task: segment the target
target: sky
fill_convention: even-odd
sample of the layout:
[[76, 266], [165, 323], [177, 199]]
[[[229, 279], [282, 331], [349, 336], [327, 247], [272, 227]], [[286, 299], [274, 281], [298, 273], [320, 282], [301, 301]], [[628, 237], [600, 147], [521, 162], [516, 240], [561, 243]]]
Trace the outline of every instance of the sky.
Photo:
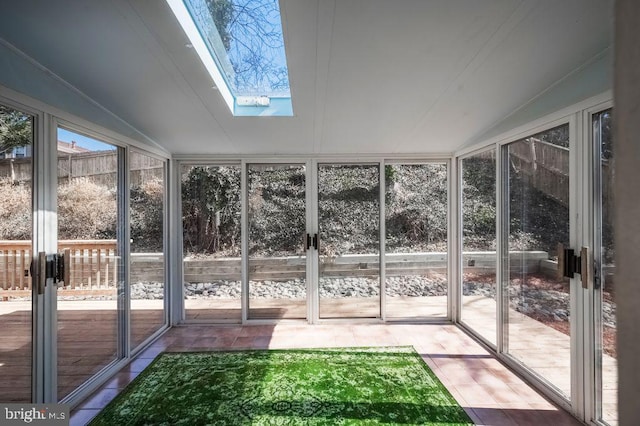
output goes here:
[[98, 140], [79, 134], [71, 131], [60, 128], [58, 128], [58, 140], [70, 143], [70, 142], [75, 141], [78, 146], [94, 151], [111, 150], [115, 149], [116, 147], [112, 145], [98, 141]]
[[[230, 51], [224, 51], [224, 47], [207, 35], [210, 28], [217, 28], [208, 10], [206, 0], [189, 0], [186, 4], [190, 10], [194, 22], [198, 27], [210, 51], [214, 50], [214, 56], [226, 56], [234, 68], [237, 82], [226, 77], [224, 70], [220, 70], [235, 96], [247, 95], [290, 96], [287, 67], [281, 18], [277, 0], [231, 0], [236, 11], [250, 10], [251, 12], [239, 12], [227, 29], [231, 34]], [[281, 81], [286, 87], [273, 88], [271, 82]], [[251, 61], [256, 60], [256, 56], [262, 59], [262, 63], [254, 66]], [[271, 36], [266, 40], [261, 39], [265, 32]], [[283, 78], [281, 70], [286, 74]]]

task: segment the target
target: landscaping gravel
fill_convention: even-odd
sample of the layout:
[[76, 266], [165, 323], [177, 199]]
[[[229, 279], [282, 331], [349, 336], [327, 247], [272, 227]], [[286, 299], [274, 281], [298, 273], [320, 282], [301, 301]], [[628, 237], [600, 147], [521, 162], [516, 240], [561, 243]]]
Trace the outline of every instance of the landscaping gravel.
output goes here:
[[[509, 286], [509, 303], [511, 308], [526, 315], [542, 316], [555, 321], [568, 321], [570, 315], [569, 308], [569, 293], [553, 290], [541, 290], [526, 286], [514, 286]], [[387, 277], [386, 296], [391, 297], [405, 296], [414, 297], [447, 296], [447, 282], [444, 275], [430, 277], [412, 276]], [[379, 295], [378, 281], [370, 278], [325, 278], [320, 280], [319, 293], [321, 298], [343, 298], [348, 297], [359, 298], [374, 297]], [[250, 286], [250, 299], [306, 299], [306, 282], [300, 278], [286, 281], [251, 281]], [[185, 299], [239, 299], [241, 295], [241, 281], [219, 280], [208, 283], [184, 283]], [[141, 282], [131, 285], [131, 299], [136, 300], [144, 299], [149, 300], [164, 298], [164, 283]], [[492, 283], [465, 282], [463, 289], [463, 296], [484, 296], [495, 300], [495, 287]], [[603, 304], [603, 322], [606, 327], [615, 327], [615, 305], [606, 301]], [[65, 300], [109, 300], [114, 296], [68, 296]]]

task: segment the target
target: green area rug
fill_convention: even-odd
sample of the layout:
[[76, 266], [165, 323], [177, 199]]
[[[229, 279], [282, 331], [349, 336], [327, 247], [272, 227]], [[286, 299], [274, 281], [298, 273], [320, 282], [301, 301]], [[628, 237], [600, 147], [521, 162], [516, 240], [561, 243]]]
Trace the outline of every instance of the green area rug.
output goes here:
[[380, 348], [358, 348], [180, 353], [163, 353], [148, 367], [92, 421], [92, 425], [338, 425], [365, 425], [388, 424], [413, 425], [468, 425], [473, 423], [412, 347], [384, 347]]

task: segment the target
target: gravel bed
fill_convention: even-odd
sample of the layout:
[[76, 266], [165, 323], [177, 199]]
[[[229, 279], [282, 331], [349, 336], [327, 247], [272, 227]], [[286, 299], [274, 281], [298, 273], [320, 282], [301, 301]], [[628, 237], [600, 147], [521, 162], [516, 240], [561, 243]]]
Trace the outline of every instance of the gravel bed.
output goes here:
[[[555, 321], [568, 321], [570, 316], [569, 307], [569, 294], [555, 290], [540, 290], [526, 286], [509, 286], [509, 303], [511, 308], [526, 315], [540, 316]], [[386, 293], [387, 297], [407, 296], [412, 297], [447, 296], [447, 282], [444, 276], [423, 277], [419, 276], [387, 277]], [[379, 296], [378, 280], [368, 278], [324, 278], [320, 280], [319, 293], [322, 298], [343, 298], [347, 297], [362, 298]], [[304, 280], [295, 279], [286, 281], [251, 281], [250, 286], [250, 299], [306, 299], [306, 284]], [[208, 283], [184, 283], [185, 299], [239, 299], [241, 295], [241, 281], [219, 280]], [[135, 300], [155, 300], [164, 298], [164, 287], [163, 283], [142, 282], [131, 285], [131, 297]], [[495, 300], [495, 288], [493, 284], [478, 282], [465, 282], [463, 288], [463, 296], [484, 296]], [[603, 304], [603, 322], [606, 327], [616, 327], [616, 314], [615, 305], [606, 301]], [[112, 300], [115, 296], [64, 296], [60, 300]]]

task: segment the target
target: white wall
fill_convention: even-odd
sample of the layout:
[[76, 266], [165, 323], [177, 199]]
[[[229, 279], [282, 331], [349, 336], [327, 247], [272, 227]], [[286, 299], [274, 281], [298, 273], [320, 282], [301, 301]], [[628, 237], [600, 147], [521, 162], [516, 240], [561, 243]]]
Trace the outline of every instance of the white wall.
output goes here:
[[537, 119], [612, 89], [613, 85], [613, 52], [609, 49], [592, 61], [555, 84], [523, 106], [513, 112], [503, 120], [485, 132], [479, 137], [471, 141], [467, 146], [471, 146], [476, 143], [491, 139], [506, 132], [532, 122]]
[[30, 97], [124, 136], [157, 148], [157, 144], [138, 131], [121, 119], [108, 111], [38, 64], [0, 39], [0, 85]]
[[616, 184], [615, 188], [616, 206], [615, 240], [618, 271], [616, 278], [616, 300], [618, 308], [619, 419], [621, 426], [640, 426], [640, 313], [640, 142], [640, 36], [638, 30], [640, 23], [640, 3], [636, 0], [617, 0], [616, 5], [616, 13], [614, 115], [614, 147], [616, 159]]

